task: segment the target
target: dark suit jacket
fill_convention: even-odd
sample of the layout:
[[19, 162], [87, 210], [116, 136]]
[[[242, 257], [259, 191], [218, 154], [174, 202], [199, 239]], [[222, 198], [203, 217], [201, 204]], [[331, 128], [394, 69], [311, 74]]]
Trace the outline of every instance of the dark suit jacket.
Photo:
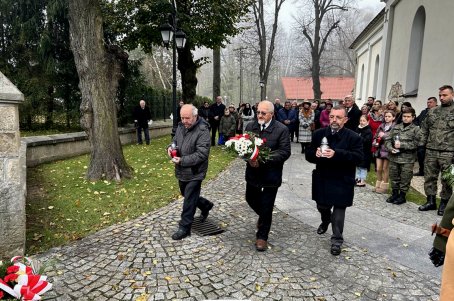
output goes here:
[[260, 137], [266, 139], [265, 145], [271, 149], [269, 160], [265, 163], [260, 163], [258, 168], [251, 167], [248, 162], [246, 170], [246, 182], [257, 187], [279, 187], [282, 182], [282, 173], [284, 162], [290, 157], [291, 153], [290, 140], [288, 128], [281, 123], [273, 119], [268, 127], [260, 134], [260, 126], [257, 121], [247, 124], [245, 131], [253, 132], [260, 135]]
[[361, 110], [360, 110], [356, 104], [353, 104], [353, 105], [349, 112], [348, 113], [348, 120], [345, 124], [344, 126], [349, 129], [353, 131], [355, 131], [359, 124], [359, 120], [362, 114]]
[[[356, 167], [363, 158], [363, 143], [361, 137], [356, 133], [344, 127], [335, 134], [331, 134], [331, 128], [327, 127], [314, 131], [310, 147], [305, 152], [307, 161], [317, 164], [315, 170], [313, 170], [312, 181], [312, 197], [318, 204], [325, 205], [331, 205], [339, 207], [347, 207], [353, 205]], [[335, 151], [333, 158], [320, 158], [316, 157], [316, 150], [320, 145], [323, 137], [327, 137], [329, 147]]]

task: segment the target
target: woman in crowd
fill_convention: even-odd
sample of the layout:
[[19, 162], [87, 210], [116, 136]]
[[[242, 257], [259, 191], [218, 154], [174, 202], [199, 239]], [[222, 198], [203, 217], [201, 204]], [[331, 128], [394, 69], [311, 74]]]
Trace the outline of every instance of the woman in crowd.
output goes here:
[[299, 133], [298, 140], [301, 144], [301, 151], [302, 155], [305, 151], [305, 148], [307, 148], [311, 142], [312, 132], [315, 127], [314, 121], [315, 115], [311, 108], [311, 103], [307, 100], [302, 103], [302, 107], [299, 113]]
[[246, 127], [246, 125], [254, 120], [254, 116], [255, 116], [254, 112], [249, 103], [245, 103], [244, 109], [242, 111], [240, 115], [242, 117], [243, 123], [243, 132]]
[[325, 128], [325, 127], [329, 126], [330, 122], [329, 121], [329, 116], [331, 109], [333, 106], [331, 102], [327, 102], [325, 108], [320, 114], [320, 126], [321, 128]]
[[394, 123], [398, 124], [402, 123], [402, 112], [405, 111], [405, 108], [411, 108], [412, 106], [410, 102], [403, 102], [401, 106], [400, 111], [396, 116], [396, 122]]
[[368, 122], [372, 132], [372, 134], [374, 137], [378, 128], [383, 122], [384, 118], [383, 117], [383, 111], [382, 102], [379, 100], [375, 100], [371, 109], [368, 115]]
[[372, 157], [371, 151], [372, 143], [373, 135], [372, 137], [372, 132], [368, 123], [367, 116], [363, 114], [360, 118], [358, 127], [357, 132], [362, 139], [363, 143], [363, 158], [361, 162], [357, 165], [356, 172], [356, 178], [357, 182], [356, 186], [361, 187], [365, 187], [365, 181], [367, 177], [367, 172], [369, 171]]
[[386, 193], [388, 189], [389, 183], [389, 167], [388, 152], [384, 145], [384, 141], [395, 124], [394, 121], [396, 116], [394, 111], [388, 110], [384, 112], [384, 121], [378, 128], [376, 133], [374, 137], [373, 144], [374, 157], [376, 158], [377, 178], [374, 191], [378, 193]]
[[229, 108], [225, 108], [224, 115], [221, 117], [219, 129], [219, 133], [220, 135], [218, 144], [223, 145], [224, 145], [227, 140], [235, 135], [236, 126], [236, 122], [235, 118], [230, 112]]
[[367, 116], [369, 112], [369, 107], [367, 105], [363, 105], [361, 108], [361, 114]]

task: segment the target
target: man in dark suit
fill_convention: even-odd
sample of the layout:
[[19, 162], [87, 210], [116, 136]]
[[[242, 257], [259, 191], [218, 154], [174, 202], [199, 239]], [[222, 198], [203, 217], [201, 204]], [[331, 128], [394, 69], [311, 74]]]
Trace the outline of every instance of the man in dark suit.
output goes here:
[[216, 144], [216, 135], [219, 130], [220, 120], [224, 113], [226, 107], [225, 106], [222, 102], [222, 97], [217, 95], [216, 99], [215, 103], [214, 103], [210, 106], [209, 121], [212, 133], [211, 136], [211, 146], [215, 146]]
[[273, 118], [274, 112], [274, 105], [269, 101], [263, 101], [259, 103], [257, 110], [257, 120], [246, 125], [246, 131], [255, 133], [261, 137], [266, 139], [265, 144], [271, 151], [269, 160], [261, 164], [256, 160], [249, 160], [246, 169], [246, 200], [251, 208], [256, 212], [259, 217], [257, 222], [256, 247], [257, 251], [266, 251], [268, 247], [267, 243], [272, 221], [272, 214], [277, 192], [282, 182], [282, 172], [284, 162], [290, 157], [291, 151], [289, 133], [287, 127]]
[[143, 130], [145, 138], [146, 144], [149, 145], [150, 143], [149, 127], [148, 123], [151, 119], [151, 113], [149, 108], [146, 104], [144, 100], [140, 100], [139, 105], [135, 107], [133, 113], [134, 123], [136, 128], [137, 134], [137, 144], [139, 145], [143, 144], [142, 137], [142, 130]]
[[347, 111], [347, 115], [348, 119], [346, 123], [345, 122], [345, 127], [355, 132], [359, 124], [359, 120], [362, 114], [361, 111], [355, 102], [352, 95], [347, 95], [344, 99], [343, 105]]
[[[363, 150], [362, 139], [354, 132], [344, 127], [348, 120], [347, 114], [345, 108], [341, 106], [337, 106], [331, 109], [329, 117], [331, 126], [320, 129], [314, 132], [311, 143], [306, 153], [306, 158], [309, 162], [317, 164], [312, 176], [312, 198], [317, 202], [317, 208], [321, 215], [322, 222], [317, 230], [320, 235], [326, 232], [330, 223], [332, 224], [331, 249], [331, 255], [339, 255], [341, 252], [341, 247], [343, 243], [343, 231], [346, 207], [350, 207], [353, 203], [355, 180], [355, 171], [356, 167], [363, 157]], [[326, 140], [328, 147], [321, 147], [322, 140]]]

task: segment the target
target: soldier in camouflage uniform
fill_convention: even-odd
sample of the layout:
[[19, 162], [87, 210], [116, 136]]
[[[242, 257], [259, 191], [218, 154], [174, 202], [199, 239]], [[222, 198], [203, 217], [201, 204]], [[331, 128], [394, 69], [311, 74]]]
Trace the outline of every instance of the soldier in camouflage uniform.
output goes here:
[[[427, 115], [421, 126], [419, 145], [426, 147], [426, 153], [424, 171], [424, 188], [427, 198], [427, 202], [418, 208], [420, 211], [435, 210], [436, 206], [437, 182], [440, 172], [444, 170], [449, 166], [454, 155], [454, 117], [453, 90], [452, 86], [445, 85], [439, 88], [439, 96], [441, 105], [430, 110]], [[448, 186], [445, 180], [441, 180], [442, 188], [440, 195], [441, 199], [438, 211], [438, 215], [442, 216], [446, 206], [452, 194], [452, 187]]]
[[402, 118], [403, 122], [397, 125], [391, 130], [389, 135], [385, 139], [385, 146], [388, 151], [388, 158], [390, 162], [389, 167], [389, 174], [392, 190], [392, 194], [386, 201], [386, 202], [398, 205], [402, 204], [406, 202], [406, 194], [409, 189], [411, 180], [413, 176], [413, 166], [416, 158], [416, 154], [418, 143], [417, 139], [419, 132], [419, 127], [412, 123], [415, 117], [415, 110], [410, 107], [404, 109], [402, 112]]

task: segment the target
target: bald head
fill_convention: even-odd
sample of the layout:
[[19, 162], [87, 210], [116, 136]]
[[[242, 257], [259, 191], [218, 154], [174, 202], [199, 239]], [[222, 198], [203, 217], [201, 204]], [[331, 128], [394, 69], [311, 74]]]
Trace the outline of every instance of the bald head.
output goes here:
[[180, 114], [181, 120], [185, 128], [188, 128], [192, 126], [197, 120], [198, 111], [196, 107], [191, 104], [186, 104], [181, 107]]

